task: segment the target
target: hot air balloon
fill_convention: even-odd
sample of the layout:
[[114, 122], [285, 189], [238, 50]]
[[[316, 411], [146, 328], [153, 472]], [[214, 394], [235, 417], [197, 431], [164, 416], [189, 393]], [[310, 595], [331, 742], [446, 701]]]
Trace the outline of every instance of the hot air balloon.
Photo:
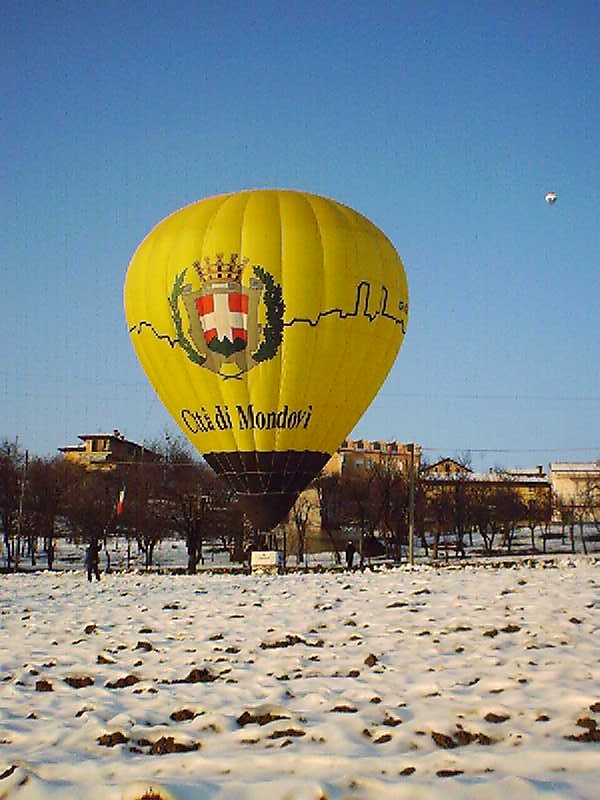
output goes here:
[[262, 531], [268, 531], [284, 518], [297, 497], [326, 463], [366, 410], [393, 364], [405, 334], [408, 315], [408, 290], [403, 264], [388, 238], [364, 216], [337, 201], [300, 191], [263, 189], [214, 196], [191, 204], [161, 221], [137, 248], [128, 268], [124, 290], [125, 313], [134, 348], [154, 389], [188, 438], [211, 466], [235, 490], [249, 519]]
[[545, 195], [545, 201], [550, 205], [554, 205], [558, 197], [558, 195], [554, 192], [547, 192]]

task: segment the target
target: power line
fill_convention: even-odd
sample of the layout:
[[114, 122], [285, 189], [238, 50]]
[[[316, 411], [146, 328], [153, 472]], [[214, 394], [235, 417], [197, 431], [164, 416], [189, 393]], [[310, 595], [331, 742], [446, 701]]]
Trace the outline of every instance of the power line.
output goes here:
[[409, 392], [380, 392], [375, 396], [374, 401], [380, 400], [384, 398], [395, 398], [457, 400], [479, 400], [488, 401], [493, 400], [516, 401], [544, 401], [553, 400], [563, 402], [578, 402], [583, 401], [600, 402], [600, 396], [590, 395], [576, 395], [566, 396], [555, 394], [522, 394], [518, 393], [512, 394], [446, 394], [438, 392], [425, 393]]
[[[381, 391], [375, 395], [373, 403], [390, 398], [421, 399], [494, 401], [544, 401], [553, 400], [561, 402], [600, 402], [600, 395], [523, 394], [518, 392], [514, 393], [462, 393]], [[106, 386], [136, 387], [142, 389], [150, 389], [146, 380], [125, 381], [121, 379], [113, 379], [104, 375], [84, 376], [71, 374], [67, 376], [63, 374], [43, 375], [24, 372], [20, 367], [17, 375], [4, 369], [0, 369], [0, 377], [6, 379], [18, 377], [22, 381], [30, 380], [38, 383], [56, 383], [64, 386], [66, 378], [71, 383], [81, 387], [90, 386], [96, 386], [99, 381]], [[48, 393], [36, 392], [37, 397], [52, 396]], [[6, 387], [6, 394], [10, 390]]]
[[600, 453], [600, 446], [582, 447], [567, 447], [527, 448], [472, 448], [463, 446], [457, 447], [442, 447], [422, 446], [420, 450], [428, 452], [462, 452], [484, 454], [522, 454], [527, 453], [531, 454], [556, 453]]

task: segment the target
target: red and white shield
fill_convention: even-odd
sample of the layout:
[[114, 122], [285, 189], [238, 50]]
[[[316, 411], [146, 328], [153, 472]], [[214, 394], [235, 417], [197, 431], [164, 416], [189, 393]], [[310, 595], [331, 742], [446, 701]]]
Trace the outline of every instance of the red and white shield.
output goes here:
[[217, 292], [217, 293], [202, 295], [196, 299], [195, 303], [202, 327], [205, 340], [208, 345], [215, 339], [220, 342], [226, 340], [233, 344], [237, 340], [247, 344], [248, 336], [248, 295], [240, 292]]

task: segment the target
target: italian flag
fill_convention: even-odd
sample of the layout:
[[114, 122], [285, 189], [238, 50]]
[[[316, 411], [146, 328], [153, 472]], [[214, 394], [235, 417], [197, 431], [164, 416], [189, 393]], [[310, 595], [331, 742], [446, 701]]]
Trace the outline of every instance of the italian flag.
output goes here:
[[117, 505], [117, 515], [119, 515], [123, 512], [124, 508], [125, 495], [126, 491], [126, 486], [127, 485], [123, 484], [119, 493]]

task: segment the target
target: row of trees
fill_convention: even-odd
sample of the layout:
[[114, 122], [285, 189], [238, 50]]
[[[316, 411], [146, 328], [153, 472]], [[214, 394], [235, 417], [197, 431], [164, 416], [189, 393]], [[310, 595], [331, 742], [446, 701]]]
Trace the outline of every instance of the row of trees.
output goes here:
[[[193, 573], [202, 558], [203, 544], [208, 540], [218, 540], [231, 549], [234, 558], [243, 558], [245, 540], [249, 535], [239, 508], [228, 492], [205, 465], [192, 459], [186, 447], [181, 441], [166, 436], [165, 441], [152, 444], [149, 448], [160, 455], [159, 461], [122, 463], [109, 470], [88, 470], [63, 458], [31, 458], [14, 442], [0, 442], [0, 517], [6, 565], [9, 569], [17, 567], [21, 559], [28, 558], [35, 565], [39, 549], [45, 551], [48, 569], [53, 567], [56, 538], [66, 536], [83, 541], [105, 540], [117, 534], [127, 537], [129, 554], [132, 544], [143, 552], [146, 566], [151, 566], [156, 544], [168, 535], [185, 539], [188, 553], [188, 570]], [[125, 499], [121, 512], [117, 501], [124, 490]]]
[[[414, 488], [414, 536], [426, 555], [437, 558], [441, 548], [453, 547], [457, 555], [465, 556], [467, 544], [472, 547], [474, 534], [478, 534], [483, 552], [490, 555], [498, 544], [511, 551], [517, 532], [525, 523], [531, 532], [531, 546], [535, 548], [534, 533], [537, 528], [548, 526], [553, 515], [550, 502], [533, 499], [526, 504], [517, 490], [501, 483], [484, 485], [471, 482], [467, 479], [457, 479], [443, 485], [425, 480], [416, 480]], [[321, 507], [323, 529], [330, 532], [347, 530], [358, 533], [360, 562], [383, 544], [388, 555], [400, 559], [408, 544], [409, 528], [410, 484], [403, 474], [380, 465], [375, 465], [361, 477], [344, 478], [333, 476], [322, 478], [318, 490]]]
[[[519, 531], [528, 530], [531, 550], [536, 551], [536, 533], [545, 541], [550, 535], [551, 520], [561, 519], [560, 537], [570, 541], [571, 549], [575, 550], [575, 531], [579, 529], [583, 550], [587, 552], [584, 528], [592, 524], [600, 533], [600, 483], [592, 481], [583, 489], [576, 502], [553, 499], [549, 487], [545, 491], [536, 489], [529, 498], [498, 471], [494, 480], [480, 482], [472, 480], [467, 476], [456, 476], [448, 482], [425, 478], [415, 480], [413, 497], [414, 535], [426, 555], [438, 558], [442, 547], [447, 553], [449, 548], [458, 556], [465, 556], [467, 547], [477, 546], [487, 556], [499, 548], [511, 553]], [[361, 562], [383, 546], [388, 555], [399, 560], [408, 545], [410, 506], [410, 485], [406, 475], [383, 464], [375, 464], [362, 475], [351, 477], [332, 476], [322, 477], [316, 483], [322, 528], [335, 546], [340, 531], [350, 531], [358, 535]], [[305, 534], [301, 523], [307, 519], [306, 510], [300, 515], [293, 509], [292, 519], [298, 530], [298, 557], [301, 558]]]
[[[48, 568], [53, 567], [56, 538], [67, 536], [82, 541], [105, 540], [116, 534], [127, 538], [128, 560], [132, 545], [142, 552], [146, 566], [152, 565], [155, 545], [169, 536], [186, 540], [189, 572], [194, 572], [203, 556], [203, 547], [210, 541], [228, 549], [234, 562], [246, 559], [248, 547], [264, 545], [249, 526], [233, 496], [203, 463], [193, 459], [184, 441], [169, 436], [148, 446], [160, 458], [156, 461], [122, 463], [107, 471], [85, 469], [62, 458], [31, 458], [14, 442], [0, 442], [0, 523], [6, 567], [15, 569], [24, 557], [35, 564], [39, 552], [44, 551]], [[546, 536], [553, 514], [557, 511], [574, 548], [574, 529], [579, 525], [584, 549], [583, 526], [597, 519], [596, 527], [600, 531], [599, 487], [590, 487], [586, 502], [561, 504], [553, 508], [549, 493], [546, 497], [536, 495], [526, 501], [515, 487], [500, 480], [482, 484], [460, 477], [444, 484], [425, 480], [415, 480], [413, 498], [414, 534], [424, 553], [437, 559], [443, 547], [461, 556], [476, 543], [486, 555], [499, 548], [511, 551], [518, 530], [528, 527], [534, 551], [536, 530]], [[408, 543], [411, 489], [406, 475], [383, 464], [377, 464], [360, 476], [321, 475], [315, 482], [312, 494], [302, 494], [292, 509], [287, 524], [280, 531], [290, 533], [299, 564], [304, 560], [310, 523], [316, 510], [322, 532], [339, 558], [347, 538], [357, 539], [361, 564], [367, 557], [383, 552], [400, 561]], [[117, 501], [122, 488], [126, 493], [122, 513], [118, 512]]]

